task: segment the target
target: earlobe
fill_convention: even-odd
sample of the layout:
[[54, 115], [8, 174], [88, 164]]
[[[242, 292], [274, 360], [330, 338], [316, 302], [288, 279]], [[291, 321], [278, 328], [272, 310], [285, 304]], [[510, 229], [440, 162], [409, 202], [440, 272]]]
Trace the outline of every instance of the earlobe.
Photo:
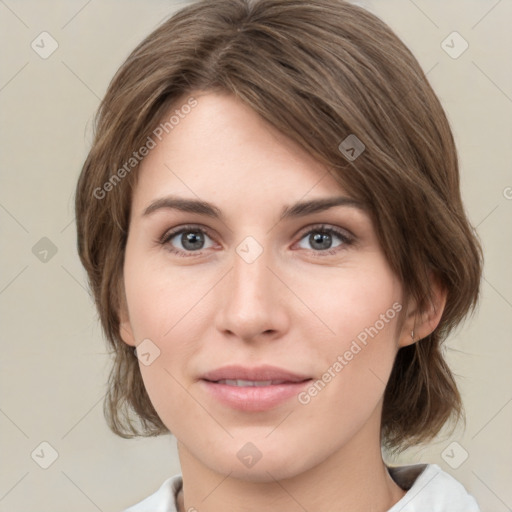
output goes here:
[[120, 322], [119, 331], [121, 339], [127, 344], [131, 346], [136, 346], [136, 345], [131, 327], [129, 321], [122, 321], [124, 322]]
[[124, 287], [125, 286], [121, 285], [120, 295], [119, 322], [119, 334], [122, 340], [127, 344], [131, 346], [136, 346], [135, 339], [131, 325], [127, 305], [126, 298], [124, 292]]
[[400, 347], [410, 345], [430, 335], [437, 327], [440, 323], [447, 299], [447, 291], [438, 278], [431, 273], [431, 300], [426, 310], [419, 312], [414, 302], [411, 306], [403, 327], [399, 342]]

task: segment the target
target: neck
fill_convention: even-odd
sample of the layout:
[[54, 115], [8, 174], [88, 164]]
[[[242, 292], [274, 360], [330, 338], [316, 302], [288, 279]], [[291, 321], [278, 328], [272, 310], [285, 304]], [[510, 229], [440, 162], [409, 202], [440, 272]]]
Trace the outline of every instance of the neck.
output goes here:
[[293, 477], [281, 479], [273, 477], [271, 471], [266, 473], [267, 478], [254, 481], [250, 475], [246, 480], [219, 473], [204, 465], [182, 444], [178, 442], [180, 460], [183, 478], [183, 490], [178, 498], [179, 512], [198, 509], [202, 512], [224, 512], [228, 503], [229, 509], [243, 512], [295, 510], [314, 510], [320, 512], [332, 510], [356, 512], [385, 512], [404, 496], [405, 492], [392, 480], [383, 461], [379, 442], [370, 451], [365, 435], [351, 439], [350, 446], [345, 446], [320, 463]]

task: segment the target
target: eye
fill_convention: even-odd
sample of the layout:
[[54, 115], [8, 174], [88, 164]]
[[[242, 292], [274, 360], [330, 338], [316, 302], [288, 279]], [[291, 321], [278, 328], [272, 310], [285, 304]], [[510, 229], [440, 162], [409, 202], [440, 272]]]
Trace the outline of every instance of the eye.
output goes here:
[[[159, 242], [167, 247], [172, 253], [182, 257], [198, 256], [202, 254], [202, 251], [210, 248], [214, 245], [212, 239], [205, 228], [195, 225], [188, 225], [166, 232]], [[323, 225], [319, 225], [314, 227], [303, 233], [298, 243], [300, 248], [312, 251], [319, 256], [323, 256], [335, 254], [345, 247], [354, 243], [354, 239], [346, 232], [336, 228]], [[208, 238], [212, 242], [208, 245], [204, 244]], [[304, 247], [303, 240], [312, 247]]]
[[[341, 250], [343, 250], [344, 246], [348, 246], [352, 244], [354, 240], [345, 232], [339, 229], [322, 225], [320, 226], [316, 226], [305, 233], [303, 235], [299, 243], [300, 248], [310, 249], [304, 246], [300, 243], [304, 240], [311, 246], [313, 251], [319, 253], [324, 253], [329, 255], [334, 254]], [[324, 256], [324, 254], [317, 254], [320, 256]], [[338, 243], [333, 242], [338, 239]]]
[[206, 230], [198, 226], [185, 226], [175, 230], [165, 233], [160, 242], [162, 245], [166, 245], [172, 253], [185, 257], [190, 256], [194, 256], [197, 254], [188, 254], [190, 252], [200, 254], [203, 249], [208, 249], [214, 245], [205, 246], [205, 238], [211, 239]]

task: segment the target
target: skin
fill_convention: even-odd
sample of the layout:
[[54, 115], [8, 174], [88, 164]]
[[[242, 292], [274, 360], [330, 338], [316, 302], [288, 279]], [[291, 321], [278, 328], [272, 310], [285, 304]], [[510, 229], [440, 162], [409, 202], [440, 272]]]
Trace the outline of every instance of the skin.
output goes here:
[[[126, 305], [121, 313], [121, 337], [132, 347], [149, 338], [161, 352], [149, 366], [139, 363], [144, 383], [156, 411], [177, 440], [184, 485], [178, 501], [180, 512], [194, 508], [201, 512], [309, 510], [386, 511], [405, 494], [390, 478], [382, 459], [379, 436], [383, 394], [398, 349], [428, 335], [439, 323], [446, 297], [437, 289], [432, 310], [419, 313], [413, 302], [402, 304], [402, 286], [384, 257], [368, 212], [355, 206], [336, 206], [324, 211], [279, 221], [282, 209], [295, 201], [346, 195], [327, 169], [233, 96], [209, 92], [195, 92], [198, 104], [143, 160], [134, 194], [124, 266]], [[389, 321], [308, 404], [302, 404], [294, 397], [268, 411], [244, 412], [224, 406], [205, 392], [199, 379], [204, 372], [232, 363], [248, 366], [271, 364], [319, 379], [363, 330], [374, 324], [395, 302], [403, 305], [404, 327], [398, 332], [397, 316]], [[171, 195], [212, 202], [223, 212], [224, 220], [165, 208], [143, 216], [144, 210], [156, 199]], [[158, 241], [168, 230], [189, 224], [199, 225], [208, 231], [192, 248], [180, 234], [163, 244]], [[311, 238], [321, 225], [340, 229], [353, 240], [349, 244], [333, 233], [328, 250]], [[255, 239], [264, 251], [250, 264], [236, 253], [236, 248], [248, 235]], [[262, 457], [253, 467], [245, 467], [236, 454], [248, 442], [254, 443]], [[189, 254], [183, 257], [170, 252], [173, 247]]]

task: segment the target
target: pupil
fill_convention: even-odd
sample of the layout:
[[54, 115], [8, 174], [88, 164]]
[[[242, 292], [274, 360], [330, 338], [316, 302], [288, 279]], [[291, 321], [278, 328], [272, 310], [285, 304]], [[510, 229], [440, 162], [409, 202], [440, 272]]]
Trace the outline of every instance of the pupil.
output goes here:
[[188, 233], [183, 235], [182, 238], [182, 243], [184, 248], [188, 250], [198, 249], [198, 245], [200, 246], [202, 242], [202, 236], [200, 233], [194, 232], [190, 232]]
[[330, 244], [330, 235], [327, 233], [318, 233], [314, 235], [313, 236], [313, 241], [316, 243], [320, 243], [321, 247], [319, 248], [325, 249], [329, 248]]

